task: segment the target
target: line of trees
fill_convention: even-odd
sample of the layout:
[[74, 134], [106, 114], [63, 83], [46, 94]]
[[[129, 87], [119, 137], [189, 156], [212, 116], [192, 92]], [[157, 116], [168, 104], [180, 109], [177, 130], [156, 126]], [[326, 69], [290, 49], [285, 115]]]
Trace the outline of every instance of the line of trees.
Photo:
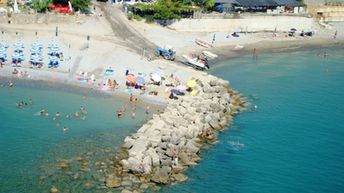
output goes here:
[[215, 0], [158, 0], [153, 4], [135, 4], [130, 11], [134, 14], [148, 19], [165, 20], [178, 19], [192, 15], [193, 12], [198, 10], [209, 11], [213, 8], [215, 4]]

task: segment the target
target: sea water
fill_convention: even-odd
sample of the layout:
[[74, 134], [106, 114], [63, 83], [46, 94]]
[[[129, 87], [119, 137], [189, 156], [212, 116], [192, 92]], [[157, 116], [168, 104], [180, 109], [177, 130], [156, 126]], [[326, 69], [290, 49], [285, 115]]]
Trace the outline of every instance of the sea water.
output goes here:
[[[219, 135], [218, 144], [208, 147], [200, 153], [202, 158], [200, 164], [188, 170], [187, 174], [189, 178], [187, 182], [163, 188], [163, 192], [253, 193], [316, 193], [323, 192], [344, 193], [344, 49], [315, 49], [317, 50], [287, 53], [259, 55], [256, 61], [252, 56], [247, 56], [230, 60], [214, 66], [211, 73], [230, 81], [231, 86], [243, 94], [252, 104], [248, 110], [236, 117], [231, 127]], [[324, 58], [324, 51], [329, 55]]]
[[[186, 172], [189, 178], [186, 182], [162, 187], [160, 192], [261, 193], [275, 192], [280, 193], [311, 192], [323, 192], [340, 193], [344, 191], [344, 75], [344, 49], [318, 49], [311, 51], [304, 51], [288, 53], [259, 55], [257, 60], [249, 56], [233, 59], [214, 66], [211, 73], [230, 81], [231, 85], [245, 96], [252, 104], [248, 110], [236, 117], [230, 127], [219, 135], [217, 144], [205, 147], [201, 152], [202, 159], [198, 165], [191, 168]], [[137, 130], [146, 118], [142, 109], [138, 108], [137, 118], [133, 121], [128, 114], [123, 120], [115, 118], [114, 111], [123, 106], [123, 101], [110, 97], [106, 97], [89, 91], [60, 88], [52, 88], [29, 83], [16, 83], [14, 88], [1, 87], [0, 92], [0, 193], [19, 192], [49, 192], [53, 185], [65, 192], [111, 192], [103, 187], [101, 179], [92, 167], [84, 171], [77, 168], [67, 172], [58, 170], [56, 166], [62, 160], [74, 160], [77, 156], [89, 160], [91, 167], [98, 160], [102, 161], [116, 154], [115, 151], [123, 141], [125, 136]], [[52, 121], [53, 114], [59, 110], [63, 115], [80, 110], [80, 106], [84, 106], [88, 112], [85, 120], [79, 119]], [[17, 110], [15, 103], [33, 98], [33, 105]], [[49, 117], [35, 115], [43, 108], [49, 111]], [[62, 127], [69, 127], [68, 131], [64, 132]], [[94, 186], [85, 186], [86, 182]], [[329, 54], [324, 58], [324, 52]]]
[[[133, 106], [125, 101], [117, 98], [100, 94], [88, 89], [77, 89], [73, 87], [59, 86], [30, 81], [26, 82], [14, 80], [14, 87], [10, 88], [6, 85], [7, 80], [0, 80], [3, 85], [0, 90], [0, 193], [9, 193], [50, 192], [50, 187], [55, 186], [62, 192], [96, 192], [98, 186], [103, 183], [93, 177], [96, 169], [94, 165], [96, 161], [105, 162], [112, 156], [116, 155], [116, 148], [120, 146], [126, 136], [138, 129], [147, 118], [144, 112], [144, 108], [137, 106], [135, 111], [137, 115], [135, 119], [132, 119]], [[80, 157], [90, 162], [83, 172], [76, 168], [70, 168], [70, 175], [76, 175], [75, 180], [67, 179], [56, 166], [62, 161], [67, 161], [71, 165], [77, 161], [72, 162], [74, 157]], [[118, 119], [115, 112], [127, 104], [127, 112], [124, 117]], [[88, 112], [75, 118], [74, 113], [80, 110], [81, 106]], [[15, 106], [22, 101], [28, 104], [20, 109]], [[57, 111], [62, 115], [59, 119], [52, 120]], [[49, 116], [39, 114], [42, 109], [49, 113]], [[90, 185], [86, 189], [84, 185], [88, 181]], [[70, 118], [66, 118], [66, 114], [70, 114]], [[30, 98], [33, 104], [29, 104]]]

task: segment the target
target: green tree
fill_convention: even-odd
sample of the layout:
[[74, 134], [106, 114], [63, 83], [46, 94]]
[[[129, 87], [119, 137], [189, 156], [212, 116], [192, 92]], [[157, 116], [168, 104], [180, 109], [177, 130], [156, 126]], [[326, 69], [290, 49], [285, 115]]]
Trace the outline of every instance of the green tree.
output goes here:
[[49, 9], [52, 4], [52, 0], [32, 0], [32, 5], [33, 9], [37, 11], [38, 12], [45, 12]]
[[71, 2], [73, 9], [78, 11], [78, 10], [82, 12], [83, 12], [89, 9], [89, 7], [91, 4], [91, 0], [71, 0]]
[[154, 15], [154, 19], [163, 20], [180, 19], [180, 12], [183, 6], [181, 1], [175, 0], [158, 0], [154, 5], [154, 9], [155, 13]]
[[207, 6], [205, 7], [209, 10], [213, 8], [215, 4], [215, 0], [208, 0], [205, 5]]

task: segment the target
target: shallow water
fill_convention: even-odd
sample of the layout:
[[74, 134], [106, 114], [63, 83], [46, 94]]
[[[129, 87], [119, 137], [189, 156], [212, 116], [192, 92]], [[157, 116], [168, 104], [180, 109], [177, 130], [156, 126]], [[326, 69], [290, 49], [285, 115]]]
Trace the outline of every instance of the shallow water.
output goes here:
[[[163, 188], [162, 192], [209, 192], [258, 193], [277, 192], [281, 193], [310, 192], [323, 192], [340, 193], [344, 191], [344, 131], [343, 127], [344, 113], [344, 49], [328, 49], [288, 53], [259, 55], [257, 62], [248, 56], [221, 63], [212, 69], [212, 73], [230, 81], [232, 86], [247, 97], [252, 104], [251, 109], [235, 118], [234, 125], [220, 135], [218, 144], [205, 149], [201, 154], [202, 159], [200, 164], [188, 170], [189, 181], [184, 183]], [[331, 55], [327, 58], [317, 56], [317, 54], [326, 51]]]
[[[219, 136], [219, 143], [205, 148], [201, 153], [202, 159], [200, 165], [188, 169], [189, 180], [184, 183], [162, 187], [161, 192], [233, 192], [237, 193], [296, 192], [324, 192], [339, 193], [344, 191], [344, 132], [342, 124], [344, 117], [344, 62], [344, 50], [334, 50], [328, 49], [329, 57], [325, 58], [316, 55], [325, 50], [319, 50], [258, 56], [258, 62], [248, 56], [225, 62], [214, 67], [212, 73], [230, 81], [232, 86], [249, 99], [252, 105], [249, 110], [235, 118], [233, 125]], [[137, 117], [134, 121], [129, 115], [121, 119], [114, 118], [114, 111], [120, 107], [123, 102], [88, 91], [68, 88], [51, 88], [46, 85], [40, 86], [30, 83], [16, 83], [15, 87], [10, 89], [6, 87], [0, 88], [0, 192], [48, 192], [53, 185], [63, 192], [110, 192], [100, 185], [103, 177], [96, 163], [116, 155], [115, 151], [122, 142], [125, 136], [135, 131], [145, 118], [142, 108], [138, 108]], [[75, 119], [58, 121], [60, 125], [56, 126], [57, 122], [52, 121], [52, 117], [37, 116], [33, 115], [43, 107], [52, 114], [59, 110], [62, 114], [79, 110], [82, 105], [89, 111], [85, 120]], [[23, 109], [17, 109], [14, 103], [33, 98], [34, 104]], [[60, 170], [55, 166], [65, 159], [71, 166], [66, 170]], [[75, 161], [77, 157], [90, 161], [85, 170], [80, 169], [81, 161]], [[62, 131], [63, 126], [70, 128], [66, 133]], [[88, 182], [92, 186], [85, 186]]]
[[[0, 193], [15, 192], [49, 192], [52, 185], [56, 186], [63, 192], [67, 189], [84, 192], [83, 184], [90, 180], [95, 184], [88, 191], [95, 192], [97, 186], [102, 183], [90, 177], [95, 171], [94, 161], [105, 161], [109, 157], [114, 156], [116, 149], [123, 141], [124, 137], [133, 132], [140, 126], [147, 117], [143, 114], [143, 108], [138, 106], [136, 112], [136, 119], [131, 118], [132, 108], [128, 104], [128, 111], [125, 117], [118, 119], [114, 112], [122, 106], [124, 102], [113, 97], [106, 96], [87, 90], [79, 90], [72, 87], [59, 87], [42, 84], [37, 85], [37, 82], [21, 82], [15, 81], [15, 87], [11, 88], [5, 87], [0, 88], [0, 167]], [[81, 176], [80, 180], [67, 182], [61, 178], [61, 173], [56, 166], [61, 160], [71, 160], [78, 155], [90, 162], [89, 167], [91, 171], [82, 172], [78, 171]], [[82, 105], [87, 111], [85, 118], [74, 118], [73, 113], [79, 110]], [[21, 101], [27, 101], [31, 98], [34, 103], [21, 109], [16, 108], [15, 104]], [[40, 116], [36, 113], [42, 109], [49, 111], [50, 116]], [[51, 120], [58, 110], [63, 115], [57, 121]], [[64, 118], [68, 112], [72, 115], [70, 119]], [[63, 127], [70, 128], [63, 132]], [[78, 170], [71, 167], [70, 170]]]

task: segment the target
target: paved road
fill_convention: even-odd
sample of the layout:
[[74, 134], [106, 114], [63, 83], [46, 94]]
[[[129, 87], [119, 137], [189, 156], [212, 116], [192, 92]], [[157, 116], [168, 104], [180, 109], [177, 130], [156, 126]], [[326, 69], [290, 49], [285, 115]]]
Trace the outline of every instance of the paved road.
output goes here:
[[98, 6], [104, 10], [104, 15], [110, 24], [115, 36], [120, 39], [124, 41], [125, 46], [131, 49], [142, 56], [144, 48], [146, 48], [146, 57], [147, 55], [151, 55], [155, 52], [154, 51], [157, 46], [144, 37], [137, 31], [132, 27], [130, 25], [126, 17], [123, 13], [119, 6], [114, 6], [107, 3], [97, 3]]

